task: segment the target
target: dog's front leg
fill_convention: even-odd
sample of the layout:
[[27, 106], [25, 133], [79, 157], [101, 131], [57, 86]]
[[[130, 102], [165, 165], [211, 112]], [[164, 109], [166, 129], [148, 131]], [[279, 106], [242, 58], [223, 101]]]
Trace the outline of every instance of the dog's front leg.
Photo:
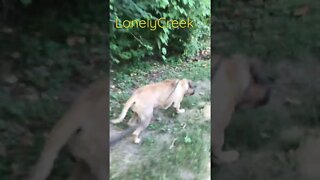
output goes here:
[[185, 111], [185, 109], [180, 109], [181, 104], [180, 106], [180, 104], [182, 99], [180, 99], [176, 101], [175, 100], [173, 106], [176, 110], [177, 113], [184, 113]]
[[212, 143], [212, 147], [214, 163], [218, 164], [223, 163], [227, 163], [235, 161], [239, 158], [239, 154], [236, 150], [222, 151], [224, 143], [225, 131], [226, 128], [230, 122], [233, 111], [231, 110], [227, 111], [223, 111], [217, 110], [221, 112], [214, 111], [213, 114], [213, 119], [212, 136], [213, 140]]
[[218, 129], [214, 129], [213, 132], [213, 148], [212, 146], [213, 153], [213, 157], [214, 163], [218, 164], [225, 163], [229, 163], [235, 161], [239, 158], [239, 154], [238, 152], [234, 150], [224, 151], [222, 150], [224, 142], [224, 129], [222, 130]]

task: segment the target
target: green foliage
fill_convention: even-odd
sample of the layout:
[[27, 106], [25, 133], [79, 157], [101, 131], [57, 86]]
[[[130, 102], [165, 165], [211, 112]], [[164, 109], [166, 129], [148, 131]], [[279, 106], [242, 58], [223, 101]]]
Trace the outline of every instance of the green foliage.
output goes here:
[[[135, 1], [127, 0], [117, 1], [111, 0], [110, 3], [110, 48], [111, 58], [114, 63], [127, 62], [135, 60], [141, 60], [147, 56], [159, 57], [166, 62], [171, 57], [184, 55], [185, 58], [193, 55], [205, 46], [204, 42], [210, 38], [210, 0], [175, 0], [171, 1], [165, 0], [150, 1], [146, 0]], [[124, 20], [155, 20], [160, 18], [166, 18], [166, 20], [187, 20], [187, 18], [193, 21], [194, 28], [174, 28], [170, 27], [166, 28], [159, 28], [152, 30], [145, 28], [116, 28], [116, 22], [119, 27]]]
[[32, 0], [20, 0], [21, 3], [26, 6], [30, 5], [32, 2]]
[[[4, 13], [0, 12], [0, 20], [4, 20], [2, 28], [7, 31], [0, 31], [1, 46], [0, 58], [4, 65], [1, 69], [0, 108], [0, 150], [0, 179], [12, 180], [24, 178], [29, 171], [29, 167], [35, 163], [42, 149], [45, 138], [44, 134], [48, 132], [66, 110], [70, 102], [82, 87], [86, 87], [89, 82], [106, 73], [106, 50], [103, 36], [106, 30], [101, 27], [106, 23], [104, 14], [106, 7], [104, 1], [52, 0], [45, 1], [19, 0], [8, 0], [3, 4]], [[68, 172], [70, 162], [68, 156], [62, 150], [62, 157], [57, 159], [57, 163], [50, 179], [65, 179]], [[11, 77], [16, 80], [10, 81]]]
[[273, 60], [288, 57], [293, 58], [302, 57], [308, 54], [313, 54], [318, 55], [320, 35], [319, 33], [320, 29], [319, 23], [320, 19], [319, 8], [320, 3], [316, 0], [294, 0], [290, 1], [282, 0], [250, 1], [241, 0], [241, 1], [226, 0], [224, 1], [214, 1], [213, 11], [215, 15], [214, 25], [215, 43], [216, 50], [227, 54], [231, 53], [240, 52]]

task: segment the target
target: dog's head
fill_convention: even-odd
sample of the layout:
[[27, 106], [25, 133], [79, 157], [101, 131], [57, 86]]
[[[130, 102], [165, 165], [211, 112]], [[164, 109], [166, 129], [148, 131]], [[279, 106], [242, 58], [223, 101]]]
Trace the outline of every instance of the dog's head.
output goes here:
[[248, 63], [249, 65], [250, 83], [236, 107], [236, 108], [249, 107], [257, 107], [262, 106], [268, 103], [269, 99], [270, 99], [271, 93], [270, 83], [266, 76], [263, 73], [261, 69], [261, 64], [256, 60], [252, 60]]
[[181, 80], [182, 86], [183, 88], [184, 86], [185, 91], [185, 95], [190, 95], [188, 96], [194, 95], [196, 87], [192, 82], [192, 81], [187, 79], [183, 79]]

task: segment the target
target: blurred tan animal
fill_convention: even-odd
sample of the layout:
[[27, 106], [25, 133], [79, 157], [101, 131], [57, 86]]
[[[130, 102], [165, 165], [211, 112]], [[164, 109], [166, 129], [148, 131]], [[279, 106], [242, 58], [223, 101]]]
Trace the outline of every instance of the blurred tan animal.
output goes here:
[[117, 119], [112, 120], [112, 123], [119, 123], [123, 121], [130, 107], [134, 113], [133, 117], [129, 120], [128, 124], [133, 125], [139, 118], [140, 124], [133, 133], [134, 139], [134, 143], [140, 143], [141, 139], [139, 137], [140, 133], [150, 124], [153, 114], [154, 109], [157, 108], [168, 109], [172, 104], [177, 113], [184, 113], [185, 109], [180, 109], [180, 104], [183, 99], [185, 95], [193, 95], [195, 91], [195, 86], [193, 86], [191, 81], [186, 79], [167, 79], [167, 80], [157, 83], [150, 84], [139, 88], [135, 90], [133, 94], [125, 104], [123, 109], [120, 115]]
[[105, 180], [109, 178], [107, 173], [108, 165], [107, 167], [109, 154], [107, 150], [108, 136], [108, 120], [107, 109], [108, 79], [101, 79], [92, 84], [74, 103], [71, 108], [54, 126], [47, 139], [43, 150], [37, 163], [33, 168], [29, 180], [46, 180], [50, 174], [54, 164], [54, 162], [63, 146], [67, 145], [70, 152], [75, 160], [75, 166], [71, 173], [69, 180]]
[[236, 55], [225, 59], [220, 57], [214, 58], [215, 62], [212, 68], [212, 87], [213, 99], [212, 104], [213, 108], [212, 121], [212, 142], [213, 162], [217, 164], [222, 163], [226, 163], [234, 161], [239, 158], [239, 153], [233, 150], [227, 151], [223, 151], [224, 140], [225, 134], [225, 130], [230, 123], [232, 116], [236, 109], [243, 107], [256, 107], [264, 105], [268, 102], [270, 95], [270, 89], [267, 80], [263, 76], [257, 60], [241, 55]]
[[[36, 164], [33, 168], [28, 179], [33, 180], [44, 180], [48, 178], [53, 167], [54, 162], [58, 155], [60, 150], [65, 146], [67, 146], [70, 153], [75, 160], [74, 167], [70, 175], [69, 180], [103, 180], [108, 179], [107, 168], [108, 152], [107, 150], [109, 122], [108, 123], [107, 106], [107, 95], [109, 90], [107, 86], [108, 82], [108, 79], [100, 79], [92, 84], [89, 88], [85, 90], [64, 115], [55, 125], [49, 135], [44, 146], [44, 148]], [[129, 128], [118, 135], [110, 137], [110, 144], [111, 146], [115, 144], [132, 132], [142, 124], [138, 123], [137, 125]], [[178, 108], [181, 112], [183, 110]], [[181, 83], [178, 88], [180, 88]]]

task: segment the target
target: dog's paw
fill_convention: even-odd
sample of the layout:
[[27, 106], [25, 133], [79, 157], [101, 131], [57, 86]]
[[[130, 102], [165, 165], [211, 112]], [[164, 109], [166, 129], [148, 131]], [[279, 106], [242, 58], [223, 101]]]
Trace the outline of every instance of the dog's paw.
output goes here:
[[233, 150], [229, 150], [231, 151], [226, 151], [221, 153], [219, 157], [215, 158], [217, 159], [213, 161], [217, 164], [228, 163], [230, 163], [238, 160], [240, 155], [237, 151]]
[[111, 123], [116, 124], [122, 122], [118, 119], [114, 119], [110, 121]]
[[134, 140], [135, 145], [136, 144], [139, 144], [141, 141], [141, 139], [136, 137]]
[[127, 124], [128, 126], [132, 127], [136, 125], [138, 123], [132, 122], [129, 121]]
[[177, 110], [177, 113], [184, 113], [185, 111], [185, 109], [181, 109]]

